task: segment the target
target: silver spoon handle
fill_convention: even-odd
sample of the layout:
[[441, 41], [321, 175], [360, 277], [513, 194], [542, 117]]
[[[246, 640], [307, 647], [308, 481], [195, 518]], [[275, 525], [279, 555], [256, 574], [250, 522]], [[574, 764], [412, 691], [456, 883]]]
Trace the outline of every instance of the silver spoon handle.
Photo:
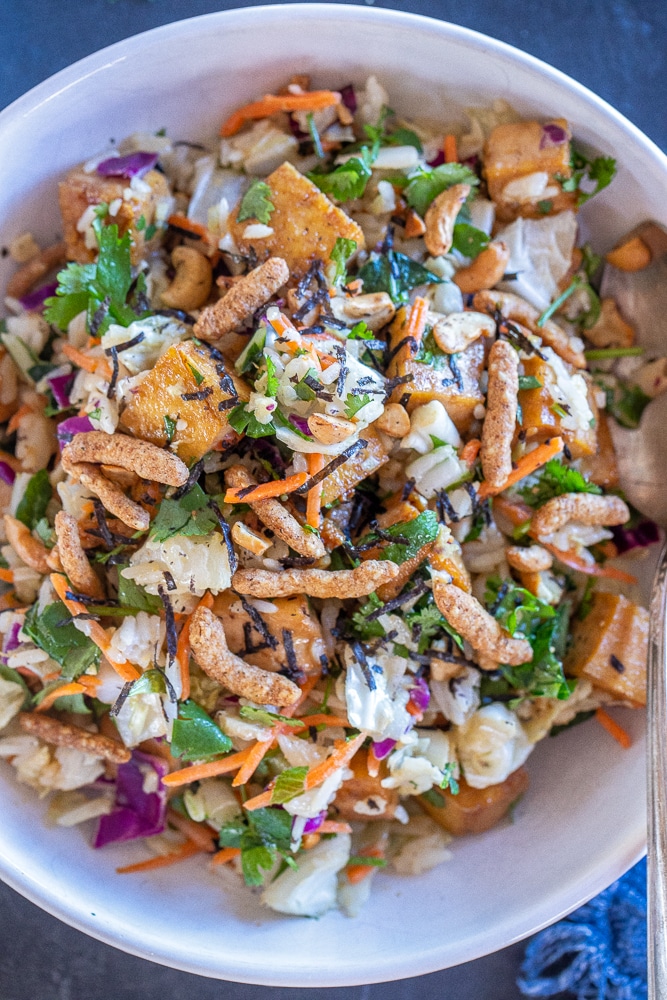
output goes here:
[[667, 633], [667, 542], [661, 553], [655, 578], [650, 610], [650, 632], [648, 652], [648, 675], [647, 680], [648, 714], [647, 789], [648, 795], [648, 866], [647, 870], [648, 928], [648, 1000], [665, 1000], [667, 996]]

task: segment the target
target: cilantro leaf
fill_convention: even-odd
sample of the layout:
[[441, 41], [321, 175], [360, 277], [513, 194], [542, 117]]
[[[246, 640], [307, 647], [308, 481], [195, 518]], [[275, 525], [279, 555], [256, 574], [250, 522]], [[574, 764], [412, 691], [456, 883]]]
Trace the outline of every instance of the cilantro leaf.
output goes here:
[[28, 482], [24, 493], [16, 509], [15, 517], [32, 531], [46, 514], [46, 510], [52, 495], [52, 489], [47, 470], [41, 470], [32, 476]]
[[263, 181], [258, 179], [253, 182], [242, 198], [237, 218], [237, 223], [250, 219], [255, 219], [259, 222], [266, 225], [270, 222], [270, 218], [275, 208], [271, 200], [271, 188]]
[[232, 743], [230, 739], [198, 704], [189, 698], [180, 704], [178, 717], [174, 722], [170, 749], [173, 756], [179, 757], [184, 761], [207, 761], [232, 750]]
[[279, 722], [289, 726], [299, 728], [303, 726], [300, 720], [287, 717], [264, 709], [260, 709], [250, 705], [242, 705], [240, 711], [240, 717], [259, 723], [272, 726]]
[[362, 197], [369, 179], [372, 175], [371, 166], [372, 158], [366, 146], [362, 147], [357, 155], [339, 165], [329, 173], [310, 172], [306, 175], [320, 190], [342, 202]]
[[255, 438], [269, 436], [275, 434], [275, 428], [272, 421], [267, 424], [260, 424], [253, 412], [247, 410], [245, 404], [239, 404], [230, 411], [228, 419], [229, 424], [238, 434], [246, 433], [248, 437]]
[[[425, 510], [411, 521], [401, 522], [389, 527], [382, 533], [398, 540], [385, 544], [384, 540], [377, 540], [384, 546], [377, 558], [391, 560], [399, 565], [417, 555], [423, 547], [431, 542], [436, 538], [439, 528], [436, 513], [431, 510]], [[372, 531], [360, 541], [359, 545], [371, 542], [378, 536]]]
[[[581, 151], [573, 149], [571, 159], [572, 173], [569, 178], [561, 179], [562, 190], [570, 192], [577, 192], [577, 206], [583, 204], [610, 184], [616, 172], [616, 160], [612, 157], [599, 156], [590, 161]], [[586, 187], [594, 186], [592, 190], [581, 189], [582, 181], [586, 182]]]
[[62, 602], [58, 601], [39, 612], [37, 603], [27, 611], [24, 622], [23, 630], [37, 646], [49, 654], [62, 667], [61, 674], [64, 679], [75, 680], [91, 666], [99, 664], [100, 658], [100, 651], [92, 641], [75, 627], [70, 613]]
[[177, 500], [166, 498], [162, 500], [157, 515], [151, 525], [150, 536], [161, 543], [174, 535], [197, 536], [212, 534], [217, 525], [217, 520], [208, 505], [208, 498], [199, 485], [195, 484], [188, 492]]
[[607, 410], [621, 426], [631, 429], [636, 429], [639, 425], [644, 410], [652, 399], [638, 386], [619, 385], [616, 390], [607, 390]]
[[335, 272], [332, 283], [334, 285], [345, 282], [346, 278], [346, 266], [349, 259], [355, 252], [357, 248], [357, 241], [341, 237], [338, 237], [330, 254], [330, 259], [335, 265]]
[[473, 187], [479, 185], [479, 180], [474, 172], [467, 166], [457, 163], [447, 163], [431, 169], [421, 168], [411, 178], [405, 190], [405, 196], [409, 204], [423, 217], [431, 203], [441, 192], [454, 185], [464, 183]]
[[275, 808], [264, 808], [253, 811], [245, 815], [245, 820], [235, 819], [223, 825], [220, 831], [219, 843], [221, 847], [240, 847], [242, 870], [246, 884], [253, 886], [261, 885], [264, 881], [265, 873], [271, 870], [281, 854], [286, 860], [293, 861], [290, 852], [292, 816], [284, 810]]
[[282, 804], [287, 802], [304, 792], [304, 786], [305, 778], [308, 772], [308, 766], [297, 766], [288, 768], [279, 774], [277, 778], [272, 792], [271, 799], [271, 804]]
[[172, 442], [175, 434], [178, 417], [175, 419], [165, 413], [163, 418], [165, 434], [166, 436], [168, 446]]
[[532, 482], [520, 488], [519, 492], [525, 503], [532, 507], [539, 507], [552, 498], [568, 493], [581, 493], [602, 494], [601, 488], [588, 480], [575, 468], [563, 465], [558, 459], [553, 459], [546, 463], [535, 477], [531, 477]]
[[383, 603], [375, 593], [371, 593], [365, 603], [353, 614], [349, 624], [350, 629], [361, 641], [366, 641], [372, 638], [385, 636], [385, 630], [381, 623], [376, 619], [368, 621], [367, 616], [383, 607]]
[[265, 395], [269, 397], [275, 398], [279, 387], [279, 380], [275, 373], [276, 373], [276, 367], [274, 361], [270, 356], [266, 356], [265, 359], [266, 365], [267, 381]]
[[384, 142], [388, 145], [398, 145], [403, 146], [411, 145], [415, 147], [420, 155], [423, 151], [422, 144], [418, 136], [413, 130], [403, 127], [399, 127], [389, 134], [384, 136]]
[[141, 586], [137, 584], [133, 580], [125, 578], [122, 572], [123, 566], [118, 566], [118, 597], [120, 605], [125, 608], [130, 608], [136, 612], [142, 611], [152, 614], [159, 614], [163, 608], [160, 598], [150, 594]]
[[371, 340], [375, 339], [375, 335], [372, 330], [371, 331], [363, 320], [353, 326], [347, 335], [347, 340]]
[[361, 409], [372, 401], [372, 396], [368, 394], [356, 395], [349, 394], [345, 401], [345, 412], [348, 419], [352, 419]]
[[449, 355], [442, 351], [435, 341], [432, 329], [429, 329], [424, 335], [420, 343], [419, 348], [413, 360], [426, 365], [437, 370], [441, 370], [446, 367], [449, 367]]
[[542, 388], [542, 382], [534, 376], [519, 376], [519, 390], [527, 390], [539, 388]]
[[463, 649], [463, 639], [456, 630], [452, 627], [439, 610], [430, 595], [426, 598], [427, 602], [422, 608], [416, 608], [405, 616], [406, 621], [413, 631], [413, 635], [418, 637], [418, 652], [423, 653], [428, 649], [433, 638], [443, 631], [447, 633], [461, 650]]
[[479, 255], [481, 251], [487, 247], [490, 241], [490, 237], [483, 231], [465, 222], [457, 222], [454, 226], [452, 247], [468, 258], [475, 258]]
[[420, 285], [440, 283], [446, 280], [399, 252], [392, 249], [384, 254], [371, 254], [369, 260], [360, 270], [358, 275], [363, 281], [364, 293], [379, 292], [387, 292], [395, 303], [407, 301], [409, 290]]

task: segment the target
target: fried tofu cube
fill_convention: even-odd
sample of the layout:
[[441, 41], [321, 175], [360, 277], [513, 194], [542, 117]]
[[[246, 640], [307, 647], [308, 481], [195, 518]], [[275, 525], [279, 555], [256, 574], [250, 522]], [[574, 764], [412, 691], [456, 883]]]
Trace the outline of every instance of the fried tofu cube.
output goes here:
[[[418, 406], [438, 399], [444, 406], [460, 433], [467, 433], [474, 418], [475, 406], [484, 403], [485, 398], [480, 387], [480, 378], [483, 370], [485, 357], [485, 338], [481, 338], [464, 351], [456, 355], [436, 357], [435, 362], [419, 361], [413, 356], [409, 345], [404, 345], [393, 358], [388, 370], [389, 377], [412, 375], [411, 380], [395, 389], [391, 398], [391, 402], [399, 402], [405, 393], [409, 397], [405, 405], [409, 414]], [[390, 347], [393, 352], [404, 337], [407, 315], [405, 308], [400, 308], [390, 329]]]
[[607, 490], [614, 490], [619, 484], [619, 476], [618, 465], [609, 426], [609, 421], [604, 411], [600, 411], [598, 415], [597, 432], [597, 449], [594, 455], [583, 457], [580, 463], [580, 470], [588, 479]]
[[521, 413], [521, 429], [526, 432], [526, 441], [541, 441], [556, 435], [561, 436], [568, 447], [574, 459], [595, 455], [597, 451], [598, 411], [592, 386], [589, 385], [588, 402], [593, 414], [593, 423], [576, 429], [563, 427], [563, 418], [561, 414], [552, 389], [557, 381], [556, 373], [551, 365], [534, 355], [523, 361], [525, 375], [535, 377], [541, 384], [540, 388], [524, 389], [520, 390], [518, 396]]
[[290, 635], [298, 671], [307, 676], [319, 672], [321, 668], [321, 657], [324, 651], [320, 624], [310, 611], [306, 597], [302, 595], [288, 598], [274, 598], [269, 602], [277, 608], [275, 612], [262, 611], [261, 616], [268, 632], [273, 638], [275, 645], [271, 644], [254, 626], [238, 595], [228, 590], [215, 598], [213, 612], [224, 621], [226, 638], [231, 651], [242, 656], [245, 661], [260, 668], [272, 671], [290, 669], [285, 646], [286, 632]]
[[252, 250], [260, 263], [272, 256], [278, 256], [286, 261], [293, 279], [299, 280], [317, 258], [327, 263], [337, 239], [344, 238], [354, 240], [358, 249], [364, 249], [363, 231], [313, 183], [286, 161], [265, 179], [271, 191], [270, 199], [274, 207], [268, 226], [273, 233], [262, 237], [245, 236], [247, 231], [252, 231], [255, 220], [237, 221], [239, 204], [231, 215], [230, 230], [241, 253], [246, 255]]
[[169, 348], [135, 390], [121, 417], [121, 425], [135, 436], [162, 447], [167, 444], [169, 419], [175, 423], [175, 430], [172, 439], [173, 450], [184, 461], [198, 460], [222, 440], [236, 433], [228, 425], [229, 409], [218, 410], [219, 403], [234, 397], [229, 388], [221, 388], [221, 382], [227, 374], [233, 381], [240, 398], [249, 399], [249, 390], [234, 373], [223, 368], [220, 362], [213, 359], [208, 349], [191, 341], [185, 341]]
[[472, 788], [462, 778], [459, 782], [459, 792], [455, 795], [449, 790], [437, 790], [437, 795], [442, 798], [442, 805], [434, 805], [433, 801], [422, 796], [418, 799], [422, 807], [441, 827], [454, 836], [482, 833], [497, 825], [506, 814], [514, 802], [527, 790], [529, 783], [528, 772], [522, 767], [512, 773], [504, 782], [481, 789]]
[[[499, 221], [510, 221], [519, 216], [537, 218], [576, 207], [576, 193], [562, 191], [561, 180], [571, 177], [569, 127], [565, 119], [556, 119], [544, 126], [535, 120], [499, 125], [490, 134], [484, 150], [484, 170], [490, 197], [496, 204]], [[553, 140], [554, 134], [565, 133], [566, 139], [560, 142]]]
[[325, 506], [346, 495], [362, 480], [376, 473], [388, 460], [388, 455], [376, 432], [373, 427], [369, 426], [360, 432], [360, 437], [367, 442], [366, 446], [346, 461], [324, 480], [322, 494], [322, 505]]
[[590, 611], [582, 621], [575, 622], [572, 631], [572, 644], [564, 663], [565, 672], [570, 676], [588, 678], [595, 687], [609, 693], [616, 699], [642, 706], [646, 704], [646, 674], [648, 643], [649, 612], [620, 595], [598, 591], [594, 593]]
[[351, 821], [387, 820], [393, 818], [399, 802], [398, 792], [394, 789], [383, 788], [381, 781], [389, 775], [385, 763], [381, 762], [378, 774], [374, 777], [368, 773], [366, 751], [361, 751], [354, 756], [349, 766], [353, 773], [351, 778], [346, 779], [336, 794], [333, 803], [336, 816], [342, 820]]
[[[156, 206], [159, 200], [169, 196], [168, 184], [163, 174], [155, 170], [148, 171], [141, 180], [150, 190], [135, 190], [129, 187], [130, 181], [125, 178], [104, 177], [94, 172], [88, 173], [77, 167], [58, 185], [58, 196], [68, 259], [80, 263], [90, 263], [96, 258], [97, 246], [87, 246], [85, 229], [81, 233], [77, 227], [88, 208], [102, 204], [110, 205], [121, 200], [115, 216], [106, 216], [105, 223], [118, 225], [120, 235], [130, 231], [132, 241], [131, 262], [136, 264], [141, 258], [144, 245], [146, 228], [154, 222]], [[143, 216], [145, 224], [139, 231], [137, 224]], [[131, 196], [125, 197], [129, 189]]]

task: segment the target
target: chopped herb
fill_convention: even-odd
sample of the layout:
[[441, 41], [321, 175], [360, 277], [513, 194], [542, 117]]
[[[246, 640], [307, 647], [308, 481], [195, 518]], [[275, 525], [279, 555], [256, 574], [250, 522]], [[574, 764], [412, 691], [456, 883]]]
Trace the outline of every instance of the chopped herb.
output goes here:
[[405, 196], [409, 204], [423, 217], [432, 201], [443, 191], [456, 184], [466, 183], [474, 187], [479, 184], [479, 180], [474, 172], [467, 166], [456, 163], [447, 163], [431, 169], [420, 167], [411, 177], [405, 191]]
[[377, 619], [368, 620], [368, 616], [384, 607], [383, 603], [375, 593], [371, 593], [366, 601], [352, 616], [350, 623], [350, 628], [354, 634], [362, 641], [367, 641], [372, 638], [380, 638], [385, 636], [385, 629]]
[[195, 484], [188, 492], [177, 500], [166, 498], [162, 500], [157, 515], [151, 524], [150, 537], [161, 543], [174, 535], [196, 536], [210, 535], [218, 524], [214, 514], [209, 507], [209, 499], [199, 485]]
[[40, 613], [36, 602], [26, 613], [23, 630], [39, 648], [48, 653], [61, 667], [62, 679], [74, 680], [92, 666], [98, 666], [100, 659], [100, 652], [96, 645], [75, 627], [70, 613], [61, 601], [46, 606]]
[[306, 175], [320, 190], [342, 202], [362, 197], [371, 174], [372, 155], [365, 146], [359, 150], [359, 154], [336, 167], [329, 173], [311, 172]]
[[365, 293], [380, 292], [387, 292], [395, 303], [407, 301], [410, 290], [424, 284], [441, 283], [445, 280], [400, 252], [391, 249], [383, 254], [371, 254], [369, 261], [359, 270], [359, 277], [363, 280]]
[[304, 792], [304, 783], [309, 768], [305, 766], [289, 767], [279, 774], [272, 791], [271, 800], [271, 804], [284, 804]]
[[[583, 204], [610, 184], [616, 172], [616, 160], [611, 157], [600, 156], [590, 160], [583, 154], [573, 148], [571, 158], [572, 174], [570, 178], [559, 178], [563, 190], [569, 192], [577, 192], [577, 206]], [[582, 182], [586, 182], [587, 186], [594, 185], [593, 190], [587, 191], [581, 189]]]
[[143, 611], [153, 615], [159, 614], [162, 609], [162, 603], [159, 597], [148, 593], [144, 588], [131, 579], [124, 577], [122, 570], [127, 567], [120, 565], [118, 569], [118, 600], [121, 607], [131, 609], [135, 613]]
[[588, 481], [576, 468], [564, 465], [557, 459], [553, 459], [546, 463], [536, 476], [531, 478], [530, 484], [518, 489], [525, 503], [532, 507], [540, 507], [552, 498], [568, 493], [582, 493], [601, 494], [602, 490], [597, 484]]
[[255, 219], [259, 222], [266, 225], [270, 222], [270, 217], [275, 208], [271, 200], [272, 193], [268, 184], [258, 179], [253, 182], [242, 198], [237, 218], [238, 223], [251, 219]]
[[537, 325], [540, 329], [545, 324], [573, 293], [583, 286], [584, 282], [580, 276], [575, 275], [567, 288], [542, 312], [537, 321]]
[[587, 360], [600, 360], [614, 358], [633, 356], [641, 356], [644, 352], [644, 348], [638, 346], [636, 347], [623, 347], [585, 350], [584, 354]]
[[588, 615], [592, 609], [594, 595], [596, 583], [595, 579], [588, 576], [583, 593], [578, 609], [577, 614], [578, 620], [584, 620]]
[[186, 361], [187, 366], [193, 376], [196, 385], [199, 386], [204, 382], [204, 377], [190, 362]]
[[616, 420], [620, 425], [629, 429], [636, 429], [639, 425], [644, 410], [652, 399], [638, 386], [630, 386], [622, 384], [615, 389], [605, 386], [606, 398], [606, 409]]
[[266, 326], [260, 326], [254, 333], [248, 343], [235, 362], [235, 368], [241, 374], [245, 374], [260, 365], [263, 357], [263, 352], [266, 341]]
[[[261, 424], [257, 419], [252, 411], [247, 410], [245, 404], [241, 403], [233, 408], [229, 415], [228, 421], [230, 426], [239, 434], [246, 433], [248, 437], [257, 438], [274, 435], [276, 430], [272, 421], [267, 424]], [[290, 429], [298, 431], [289, 424]]]
[[468, 258], [476, 258], [480, 253], [484, 249], [489, 245], [490, 237], [483, 231], [465, 222], [460, 222], [455, 224], [453, 231], [453, 248]]
[[348, 261], [357, 249], [357, 244], [355, 240], [338, 237], [330, 254], [330, 259], [335, 265], [335, 271], [332, 282], [333, 285], [343, 284], [347, 281], [346, 267]]
[[276, 369], [274, 361], [269, 355], [265, 357], [267, 379], [265, 393], [267, 397], [275, 398], [279, 387], [279, 380], [276, 374]]
[[445, 368], [450, 368], [449, 361], [449, 355], [442, 351], [436, 342], [431, 328], [424, 335], [419, 345], [419, 349], [415, 355], [414, 360], [437, 370], [441, 370]]
[[432, 788], [421, 794], [420, 797], [430, 805], [436, 808], [444, 808], [446, 804], [446, 801], [443, 795], [436, 788]]
[[240, 710], [240, 716], [251, 721], [270, 726], [280, 723], [291, 727], [302, 728], [303, 724], [299, 719], [290, 718], [267, 710], [261, 709], [248, 705], [243, 705]]
[[542, 388], [542, 382], [534, 376], [519, 376], [519, 389], [524, 390], [537, 389]]
[[352, 419], [360, 410], [372, 401], [372, 396], [368, 394], [358, 395], [351, 395], [350, 393], [345, 401], [345, 412], [348, 419]]
[[448, 790], [454, 795], [459, 795], [459, 784], [455, 777], [457, 765], [452, 762], [448, 762], [443, 769], [443, 777], [440, 783], [440, 788], [444, 790]]
[[386, 867], [387, 863], [386, 859], [367, 855], [350, 856], [346, 866], [358, 866], [381, 867]]
[[595, 716], [595, 710], [584, 711], [578, 713], [570, 721], [564, 724], [553, 726], [549, 732], [549, 737], [554, 737], [565, 731], [570, 729], [586, 721]]
[[388, 559], [400, 565], [407, 560], [415, 557], [423, 547], [431, 542], [436, 538], [439, 528], [437, 517], [434, 511], [426, 510], [421, 513], [413, 520], [399, 523], [391, 526], [379, 533], [375, 531], [367, 535], [360, 541], [359, 546], [364, 545], [377, 539], [379, 545], [384, 545], [378, 559]]
[[43, 469], [34, 474], [29, 480], [22, 498], [16, 507], [15, 517], [32, 531], [41, 519], [45, 517], [48, 504], [52, 496], [52, 488], [47, 470]]
[[221, 847], [233, 847], [240, 848], [242, 869], [246, 884], [255, 886], [262, 885], [266, 873], [272, 869], [281, 854], [288, 863], [293, 862], [290, 852], [292, 817], [287, 811], [277, 808], [266, 808], [255, 810], [225, 824], [221, 827], [219, 841]]
[[537, 202], [537, 206], [538, 210], [541, 214], [545, 215], [552, 211], [553, 207], [553, 200], [546, 199]]
[[170, 750], [173, 756], [178, 757], [185, 761], [209, 761], [232, 750], [232, 741], [197, 703], [189, 699], [179, 705], [178, 718], [174, 721]]
[[175, 419], [165, 414], [163, 418], [167, 446], [171, 444], [174, 438], [178, 417]]

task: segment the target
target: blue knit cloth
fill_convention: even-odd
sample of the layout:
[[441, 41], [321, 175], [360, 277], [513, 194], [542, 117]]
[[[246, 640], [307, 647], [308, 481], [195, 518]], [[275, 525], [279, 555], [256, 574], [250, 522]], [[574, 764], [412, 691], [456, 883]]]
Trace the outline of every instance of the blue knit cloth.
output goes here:
[[644, 859], [618, 881], [567, 918], [539, 933], [527, 946], [518, 984], [522, 994], [529, 997], [552, 997], [562, 994], [573, 996], [578, 1000], [647, 1000], [646, 863]]

